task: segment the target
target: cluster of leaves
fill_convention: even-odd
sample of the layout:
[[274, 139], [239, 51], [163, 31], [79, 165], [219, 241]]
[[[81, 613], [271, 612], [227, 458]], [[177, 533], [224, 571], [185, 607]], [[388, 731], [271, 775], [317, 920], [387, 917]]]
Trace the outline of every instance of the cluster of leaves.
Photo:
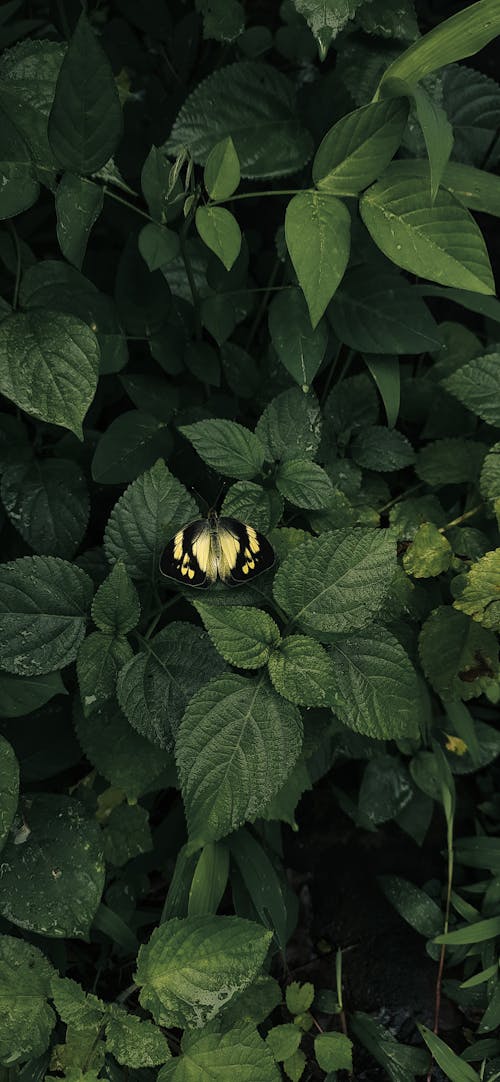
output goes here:
[[[499, 1077], [500, 1043], [489, 1035], [500, 1022], [499, 806], [493, 782], [500, 737], [492, 722], [500, 691], [497, 633], [500, 629], [500, 476], [499, 305], [484, 237], [471, 211], [499, 215], [499, 85], [463, 62], [500, 33], [498, 0], [481, 0], [431, 28], [410, 0], [286, 0], [259, 23], [237, 0], [89, 4], [86, 14], [76, 4], [10, 1], [0, 11], [0, 441], [2, 560], [0, 573], [0, 1062], [10, 1080], [144, 1078], [144, 1069], [160, 1068], [160, 1082], [329, 1078], [350, 1068], [361, 1045], [395, 1082], [407, 1082], [429, 1069], [425, 1047], [401, 1045], [375, 1018], [343, 1007], [340, 963], [334, 992], [291, 983], [284, 994], [275, 977], [297, 918], [297, 901], [282, 869], [281, 823], [295, 829], [298, 800], [342, 758], [360, 762], [360, 787], [333, 787], [338, 806], [364, 831], [392, 820], [421, 846], [435, 807], [443, 810], [448, 839], [448, 891], [386, 876], [380, 887], [437, 960], [444, 950], [465, 978], [446, 981], [446, 992], [479, 1023], [477, 1039], [460, 1056], [422, 1025], [423, 1040], [450, 1082]], [[276, 568], [234, 591], [220, 584], [202, 594], [159, 579], [159, 554], [176, 531], [199, 515], [194, 486], [212, 502], [227, 478], [223, 509], [268, 535], [276, 551]], [[455, 778], [485, 768], [477, 824], [454, 848]], [[463, 870], [460, 892], [452, 889], [454, 855]], [[469, 882], [467, 869], [482, 869], [483, 878]]]

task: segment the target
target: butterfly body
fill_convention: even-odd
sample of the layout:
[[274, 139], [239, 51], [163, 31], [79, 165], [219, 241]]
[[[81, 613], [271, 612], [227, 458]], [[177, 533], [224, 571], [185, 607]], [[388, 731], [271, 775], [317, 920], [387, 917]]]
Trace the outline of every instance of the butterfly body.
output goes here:
[[178, 531], [167, 545], [161, 559], [160, 569], [163, 574], [184, 584], [196, 587], [208, 587], [219, 578], [228, 585], [237, 585], [250, 579], [271, 567], [274, 562], [274, 551], [266, 538], [251, 526], [231, 517], [219, 517], [215, 511], [211, 510], [206, 520], [197, 520]]

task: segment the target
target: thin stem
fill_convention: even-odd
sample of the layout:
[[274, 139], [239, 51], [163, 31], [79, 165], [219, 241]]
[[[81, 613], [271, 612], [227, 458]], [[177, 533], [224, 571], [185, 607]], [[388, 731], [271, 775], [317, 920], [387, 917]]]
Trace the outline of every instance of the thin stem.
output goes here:
[[483, 505], [482, 502], [449, 522], [444, 526], [439, 529], [439, 533], [444, 533], [451, 528], [467, 520], [476, 514], [482, 509]]
[[279, 190], [269, 190], [248, 192], [232, 195], [227, 199], [211, 200], [209, 205], [213, 206], [238, 200], [276, 196], [282, 196], [302, 194], [306, 194], [316, 191], [313, 189], [281, 189]]
[[144, 218], [149, 222], [153, 221], [152, 217], [145, 211], [130, 202], [110, 189], [107, 185], [103, 185], [104, 194], [123, 205], [132, 211]]
[[407, 489], [402, 493], [395, 497], [389, 501], [378, 510], [378, 514], [381, 514], [389, 509], [397, 503], [406, 498], [411, 494], [417, 491], [423, 487], [424, 482], [420, 482], [415, 485]]
[[250, 329], [245, 346], [246, 351], [248, 352], [252, 344], [266, 309], [270, 294], [275, 288], [274, 284], [280, 267], [280, 260], [277, 258], [275, 262], [267, 285], [264, 289], [264, 294]]
[[12, 236], [15, 249], [16, 261], [16, 273], [12, 304], [13, 309], [17, 310], [20, 283], [21, 273], [21, 253], [18, 234], [16, 229], [12, 222], [9, 219], [8, 224]]
[[339, 344], [336, 355], [332, 359], [323, 390], [320, 401], [320, 405], [323, 406], [329, 393], [334, 374], [338, 364], [342, 348], [342, 344]]
[[139, 986], [133, 982], [132, 984], [119, 994], [116, 1000], [117, 1003], [123, 1003], [133, 994], [137, 991]]
[[354, 350], [350, 349], [347, 355], [341, 370], [338, 379], [338, 383], [342, 382], [347, 373], [355, 354]]
[[[453, 829], [453, 815], [447, 816], [447, 891], [445, 909], [444, 930], [444, 935], [448, 933], [454, 868]], [[441, 1002], [441, 993], [446, 949], [446, 945], [442, 943], [440, 953], [437, 978], [436, 980], [434, 1021], [433, 1032], [438, 1035], [439, 1029]], [[426, 1082], [431, 1082], [434, 1062], [432, 1058], [427, 1075]]]
[[194, 309], [196, 338], [201, 341], [202, 333], [202, 329], [200, 309], [200, 299], [193, 272], [186, 241], [186, 227], [189, 222], [185, 222], [179, 233], [180, 249], [190, 289]]

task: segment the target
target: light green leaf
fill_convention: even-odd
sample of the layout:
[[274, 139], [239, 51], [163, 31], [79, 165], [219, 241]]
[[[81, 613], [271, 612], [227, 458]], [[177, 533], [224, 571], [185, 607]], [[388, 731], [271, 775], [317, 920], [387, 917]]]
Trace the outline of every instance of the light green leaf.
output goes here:
[[137, 804], [125, 804], [114, 806], [105, 821], [103, 833], [103, 842], [105, 859], [116, 867], [120, 867], [132, 859], [150, 851], [153, 847], [148, 813], [146, 809]]
[[53, 967], [41, 950], [24, 940], [3, 934], [0, 938], [0, 1002], [2, 1007], [0, 1022], [0, 1064], [5, 1067], [13, 1067], [17, 1064], [43, 1055], [49, 1043], [51, 1033], [56, 1021], [55, 1015], [47, 1000], [51, 994], [50, 983]]
[[93, 174], [105, 165], [116, 149], [122, 133], [122, 113], [117, 89], [110, 64], [86, 16], [82, 13], [74, 31], [59, 72], [54, 101], [49, 118], [48, 131], [51, 146], [60, 167], [77, 174]]
[[155, 417], [137, 410], [133, 410], [121, 414], [109, 425], [99, 440], [92, 461], [92, 475], [95, 482], [109, 484], [118, 484], [135, 480], [144, 471], [151, 468], [160, 456], [168, 457], [171, 447], [171, 437], [164, 422]]
[[296, 172], [305, 164], [312, 152], [312, 141], [308, 131], [302, 126], [298, 114], [293, 84], [277, 69], [260, 62], [239, 61], [214, 72], [201, 82], [185, 101], [174, 124], [168, 143], [169, 152], [175, 155], [184, 147], [188, 147], [195, 161], [204, 165], [215, 144], [229, 136], [233, 139], [243, 177], [256, 179], [277, 177]]
[[129, 486], [114, 507], [105, 530], [104, 543], [106, 554], [111, 564], [121, 558], [131, 578], [156, 580], [162, 548], [178, 529], [199, 516], [199, 511], [194, 500], [184, 487], [170, 472], [162, 460], [158, 460], [152, 467]]
[[138, 244], [139, 250], [147, 266], [150, 271], [160, 270], [178, 255], [180, 243], [178, 234], [174, 230], [170, 230], [161, 225], [151, 221], [143, 227], [138, 238]]
[[431, 201], [435, 200], [453, 147], [454, 139], [453, 129], [449, 121], [445, 110], [438, 105], [427, 91], [421, 87], [414, 87], [412, 96], [415, 105], [416, 113], [425, 141], [429, 161], [431, 184]]
[[245, 669], [254, 669], [265, 665], [280, 640], [279, 630], [274, 620], [261, 609], [236, 606], [211, 605], [210, 603], [194, 601], [194, 604], [215, 647], [225, 660], [237, 667]]
[[443, 926], [444, 918], [442, 911], [436, 903], [425, 891], [403, 878], [392, 875], [378, 876], [378, 882], [384, 894], [404, 920], [418, 932], [428, 938], [432, 938], [438, 934]]
[[500, 497], [500, 443], [495, 443], [489, 450], [484, 460], [480, 478], [480, 488], [482, 496], [486, 499], [495, 500]]
[[82, 266], [90, 233], [102, 211], [104, 200], [104, 189], [86, 178], [70, 173], [64, 173], [56, 190], [55, 202], [57, 219], [56, 231], [60, 249], [65, 258], [79, 270]]
[[442, 486], [446, 484], [457, 484], [477, 481], [486, 450], [486, 445], [469, 439], [452, 438], [438, 440], [428, 444], [419, 451], [415, 467], [415, 471], [421, 480], [432, 486]]
[[[493, 174], [460, 162], [449, 161], [444, 170], [441, 186], [449, 191], [460, 203], [472, 210], [485, 212], [496, 216], [500, 214], [499, 200], [500, 178]], [[430, 185], [430, 172], [428, 160], [415, 159], [394, 160], [385, 173], [386, 180], [398, 181], [416, 179]], [[477, 305], [484, 305], [495, 319], [498, 314], [497, 306], [499, 302], [495, 299], [485, 300], [464, 291], [463, 298], [463, 305], [477, 311]], [[430, 291], [426, 288], [426, 295], [442, 295]], [[460, 295], [455, 298], [458, 303], [462, 303]]]
[[36, 202], [39, 194], [39, 186], [33, 161], [29, 148], [18, 130], [0, 107], [0, 220], [9, 219], [29, 208]]
[[346, 726], [375, 739], [394, 739], [417, 736], [420, 707], [420, 689], [415, 671], [405, 651], [398, 641], [386, 629], [378, 628], [334, 643], [330, 649], [339, 698], [334, 709]]
[[400, 377], [399, 356], [370, 354], [364, 353], [364, 360], [377, 386], [383, 401], [389, 428], [393, 428], [398, 418], [400, 403]]
[[238, 481], [229, 488], [225, 497], [221, 511], [222, 515], [236, 518], [266, 534], [272, 527], [276, 526], [283, 514], [284, 502], [279, 493], [273, 488], [264, 488], [260, 485], [250, 481]]
[[423, 625], [419, 640], [419, 650], [423, 669], [434, 690], [446, 701], [461, 699], [466, 700], [481, 695], [498, 676], [499, 671], [497, 642], [494, 634], [452, 607], [443, 605], [433, 611]]
[[269, 673], [275, 689], [285, 698], [292, 702], [309, 707], [316, 706], [336, 706], [337, 694], [333, 668], [331, 660], [323, 647], [308, 636], [292, 635], [283, 639], [268, 661]]
[[137, 590], [130, 579], [122, 561], [117, 561], [111, 572], [96, 592], [91, 611], [94, 622], [101, 631], [121, 635], [126, 635], [137, 625], [140, 615], [140, 604]]
[[313, 393], [306, 394], [294, 387], [282, 392], [268, 403], [257, 424], [255, 432], [265, 450], [266, 459], [280, 461], [290, 458], [314, 458], [318, 449], [321, 435], [321, 417], [318, 402]]
[[313, 162], [313, 179], [317, 189], [336, 195], [354, 195], [376, 180], [386, 168], [399, 147], [408, 117], [408, 102], [406, 97], [394, 98], [386, 101], [371, 103], [341, 118], [323, 138]]
[[321, 61], [325, 58], [331, 43], [354, 16], [363, 0], [294, 0], [295, 8], [306, 20], [318, 43]]
[[210, 206], [198, 207], [195, 218], [197, 230], [202, 240], [213, 253], [221, 260], [227, 271], [230, 271], [240, 252], [241, 244], [241, 232], [235, 217], [224, 207]]
[[0, 849], [2, 848], [10, 830], [17, 808], [19, 792], [19, 766], [13, 749], [9, 742], [0, 734]]
[[97, 384], [100, 353], [97, 337], [86, 324], [76, 317], [49, 310], [33, 309], [23, 312], [17, 312], [0, 322], [0, 391], [26, 412], [40, 419], [69, 429], [82, 440], [82, 421], [93, 398]]
[[153, 638], [143, 642], [143, 648], [120, 673], [117, 692], [119, 702], [130, 724], [151, 742], [162, 748], [172, 748], [174, 739], [189, 700], [211, 677], [225, 670], [225, 665], [203, 630], [185, 622], [174, 621]]
[[[448, 1047], [445, 1042], [425, 1026], [417, 1023], [420, 1032], [434, 1059], [451, 1082], [480, 1082], [480, 1076], [473, 1068]], [[471, 7], [481, 7], [481, 2]]]
[[347, 272], [328, 309], [328, 317], [338, 338], [352, 348], [364, 353], [379, 354], [421, 353], [435, 350], [441, 347], [438, 328], [430, 312], [414, 288], [396, 271], [382, 269], [373, 265], [350, 268]]
[[118, 675], [120, 671], [133, 655], [132, 649], [126, 639], [113, 633], [97, 631], [88, 635], [79, 648], [77, 660], [77, 672], [83, 709], [85, 714], [93, 712], [115, 694]]
[[312, 1005], [314, 998], [314, 986], [308, 982], [301, 984], [295, 981], [287, 986], [286, 991], [286, 1005], [291, 1014], [297, 1015], [308, 1011]]
[[464, 588], [458, 599], [454, 601], [454, 607], [460, 611], [464, 612], [487, 628], [500, 631], [500, 548], [487, 553], [473, 565], [466, 576]]
[[53, 794], [37, 795], [25, 802], [24, 823], [27, 833], [22, 842], [17, 844], [15, 838], [7, 843], [2, 854], [2, 876], [0, 880], [0, 911], [2, 916], [21, 928], [54, 938], [87, 936], [91, 922], [99, 904], [104, 884], [104, 867], [99, 826], [80, 802], [74, 799]]
[[210, 466], [224, 475], [243, 479], [250, 479], [260, 472], [264, 461], [264, 450], [257, 437], [248, 429], [236, 422], [224, 419], [208, 419], [188, 425], [180, 426], [179, 431], [190, 441], [201, 458]]
[[289, 459], [279, 465], [275, 477], [275, 483], [282, 496], [295, 506], [315, 510], [319, 510], [327, 508], [332, 501], [334, 494], [333, 487], [329, 477], [321, 467], [308, 459]]
[[0, 673], [0, 717], [12, 718], [27, 715], [43, 706], [56, 695], [67, 693], [59, 672], [54, 672], [42, 676], [26, 677]]
[[490, 263], [482, 234], [469, 212], [446, 190], [440, 189], [433, 203], [427, 183], [423, 180], [392, 180], [386, 176], [382, 178], [363, 195], [360, 204], [361, 216], [374, 241], [389, 259], [411, 273], [454, 287], [484, 294], [494, 294], [494, 285]]
[[85, 631], [86, 615], [92, 599], [92, 583], [88, 576], [77, 567], [56, 558], [35, 556], [21, 558], [13, 562], [0, 565], [0, 666], [7, 671], [22, 675], [39, 675], [60, 669], [74, 660]]
[[318, 192], [305, 192], [294, 196], [287, 206], [285, 221], [285, 234], [287, 247], [300, 285], [305, 295], [313, 328], [317, 325], [343, 277], [349, 259], [350, 249], [350, 215], [346, 205], [335, 197]]
[[330, 1032], [317, 1035], [314, 1040], [314, 1048], [317, 1061], [322, 1070], [328, 1071], [347, 1070], [350, 1074], [352, 1071], [352, 1042], [345, 1034], [338, 1032]]
[[86, 531], [89, 516], [90, 504], [86, 482], [80, 467], [70, 459], [35, 459], [10, 466], [3, 474], [1, 489], [2, 501], [12, 523], [34, 551], [41, 555], [50, 555], [68, 559], [73, 557]]
[[157, 927], [148, 942], [139, 949], [136, 980], [140, 988], [140, 1001], [143, 1007], [151, 1012], [159, 1025], [170, 1026], [201, 1028], [217, 1015], [228, 1002], [251, 983], [263, 964], [272, 934], [255, 923], [235, 917], [200, 916], [169, 920]]
[[500, 352], [491, 352], [475, 359], [459, 368], [443, 381], [445, 388], [469, 409], [491, 425], [500, 426], [500, 392], [499, 385], [500, 363]]
[[316, 327], [312, 328], [308, 309], [303, 292], [295, 288], [276, 294], [269, 308], [269, 329], [273, 345], [281, 362], [301, 388], [303, 392], [307, 391], [323, 360], [328, 345], [328, 328], [325, 320], [321, 320]]
[[282, 1001], [282, 994], [278, 981], [262, 972], [224, 1011], [223, 1016], [224, 1027], [240, 1024], [244, 1020], [251, 1020], [255, 1026], [263, 1022]]
[[361, 430], [354, 439], [351, 448], [352, 457], [357, 464], [365, 469], [386, 472], [397, 470], [413, 464], [415, 460], [415, 453], [408, 439], [399, 431], [379, 425], [373, 425]]
[[271, 1051], [274, 1058], [278, 1063], [294, 1055], [299, 1046], [302, 1038], [302, 1033], [298, 1026], [293, 1023], [287, 1023], [272, 1027], [268, 1032], [266, 1038], [266, 1042]]
[[200, 916], [216, 913], [225, 891], [227, 885], [229, 870], [229, 851], [223, 843], [216, 842], [206, 844], [201, 851], [194, 873], [189, 893], [188, 910], [188, 916]]
[[215, 1078], [221, 1082], [234, 1082], [236, 1064], [238, 1082], [279, 1082], [280, 1076], [270, 1051], [252, 1022], [243, 1021], [238, 1017], [230, 1030], [221, 1031], [214, 1025], [206, 1027], [200, 1035], [195, 1031], [185, 1033], [182, 1043], [183, 1054], [162, 1070], [158, 1078], [158, 1082], [210, 1082]]
[[290, 1082], [300, 1082], [307, 1063], [305, 1054], [301, 1049], [297, 1049], [296, 1052], [283, 1063], [283, 1067], [286, 1077], [292, 1081]]
[[455, 929], [445, 934], [439, 934], [435, 936], [435, 942], [439, 944], [447, 944], [452, 946], [482, 943], [494, 938], [500, 935], [500, 916], [494, 916], [481, 920], [477, 920]]
[[141, 1019], [112, 1004], [112, 1017], [106, 1027], [106, 1048], [114, 1057], [116, 1061], [120, 1064], [133, 1069], [138, 1069], [156, 1067], [161, 1065], [171, 1058], [170, 1050], [165, 1036], [151, 1021]]
[[229, 135], [214, 146], [208, 157], [204, 172], [204, 181], [206, 189], [211, 199], [216, 200], [228, 200], [240, 183], [240, 166], [238, 156], [232, 139]]
[[324, 534], [316, 540], [310, 540], [300, 545], [285, 559], [274, 580], [274, 594], [277, 601], [296, 625], [309, 632], [329, 636], [361, 628], [370, 623], [382, 604], [395, 571], [396, 564], [395, 543], [388, 531], [371, 529], [335, 530]]
[[407, 574], [412, 575], [416, 578], [423, 578], [434, 577], [449, 569], [453, 556], [453, 550], [448, 540], [433, 523], [425, 522], [418, 527], [410, 546], [403, 555], [403, 566]]
[[86, 756], [104, 778], [113, 786], [124, 791], [130, 801], [135, 801], [143, 794], [154, 788], [156, 783], [161, 786], [161, 776], [171, 765], [171, 758], [162, 750], [154, 746], [131, 727], [122, 711], [111, 701], [87, 716], [77, 707], [75, 711], [75, 728], [79, 742]]
[[212, 680], [190, 700], [177, 736], [176, 754], [190, 837], [204, 842], [221, 838], [247, 821], [253, 821], [285, 781], [300, 753], [302, 738], [302, 724], [298, 710], [283, 701], [261, 678], [249, 679], [234, 675], [223, 675]]

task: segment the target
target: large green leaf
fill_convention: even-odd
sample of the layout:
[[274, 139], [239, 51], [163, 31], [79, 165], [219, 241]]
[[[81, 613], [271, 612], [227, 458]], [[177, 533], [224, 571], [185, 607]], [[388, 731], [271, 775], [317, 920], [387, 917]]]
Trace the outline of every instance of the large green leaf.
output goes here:
[[295, 172], [305, 164], [313, 150], [311, 137], [298, 118], [294, 89], [291, 82], [275, 68], [259, 62], [241, 61], [215, 71], [196, 87], [184, 103], [174, 124], [168, 144], [169, 151], [175, 155], [184, 147], [188, 147], [195, 161], [205, 165], [212, 148], [222, 139], [231, 136], [239, 159], [242, 176], [254, 179], [279, 176]]
[[133, 655], [132, 647], [124, 637], [100, 631], [94, 631], [81, 644], [77, 659], [77, 671], [81, 697], [84, 713], [92, 712], [115, 694], [118, 674]]
[[131, 581], [122, 562], [118, 560], [109, 575], [97, 590], [92, 606], [92, 617], [97, 627], [102, 631], [119, 635], [126, 635], [135, 627], [139, 620], [140, 612], [140, 603], [136, 588]]
[[200, 842], [220, 839], [247, 821], [255, 819], [285, 781], [300, 753], [302, 740], [302, 724], [298, 710], [286, 703], [270, 687], [262, 675], [253, 679], [232, 675], [223, 675], [212, 680], [191, 699], [177, 735], [176, 755], [190, 836]]
[[288, 459], [279, 465], [275, 477], [275, 483], [282, 496], [295, 506], [312, 510], [321, 510], [327, 508], [333, 500], [334, 494], [333, 486], [326, 472], [317, 464], [308, 459]]
[[179, 430], [192, 444], [199, 455], [210, 466], [225, 475], [242, 479], [250, 479], [260, 472], [264, 459], [264, 451], [257, 437], [247, 428], [233, 421], [221, 418], [200, 421], [193, 424], [181, 426]]
[[418, 454], [415, 469], [419, 478], [432, 486], [441, 486], [445, 484], [458, 484], [466, 482], [475, 482], [478, 478], [485, 455], [486, 445], [469, 439], [451, 438], [433, 441], [422, 448]]
[[385, 895], [401, 916], [418, 932], [428, 938], [432, 938], [440, 932], [443, 926], [444, 918], [442, 911], [436, 903], [425, 891], [404, 879], [394, 875], [384, 875], [379, 877], [379, 883]]
[[280, 1075], [270, 1050], [252, 1021], [238, 1020], [231, 1028], [220, 1031], [217, 1026], [207, 1026], [201, 1034], [187, 1032], [182, 1041], [182, 1054], [160, 1072], [159, 1082], [211, 1082], [215, 1077], [222, 1082], [234, 1082], [235, 1078], [240, 1082], [279, 1082]]
[[381, 627], [334, 643], [331, 650], [335, 681], [340, 698], [335, 707], [336, 712], [343, 722], [356, 731], [376, 739], [394, 739], [402, 737], [417, 737], [418, 731], [420, 692], [416, 673], [404, 649], [390, 633]]
[[198, 207], [196, 214], [196, 227], [201, 238], [210, 250], [220, 259], [227, 271], [230, 271], [240, 252], [241, 246], [241, 232], [236, 219], [226, 208], [216, 206]]
[[24, 829], [27, 833], [21, 844], [16, 844], [16, 838], [8, 842], [2, 854], [2, 876], [0, 880], [0, 913], [21, 928], [54, 938], [87, 936], [91, 922], [99, 904], [104, 884], [104, 868], [99, 825], [78, 800], [59, 795], [49, 794], [30, 797], [24, 805]]
[[471, 567], [465, 579], [464, 586], [459, 597], [454, 603], [455, 608], [469, 615], [485, 627], [500, 631], [500, 547], [495, 550], [488, 552]]
[[140, 1001], [160, 1025], [196, 1028], [201, 1028], [219, 1013], [225, 1005], [254, 979], [263, 963], [272, 934], [258, 924], [235, 917], [200, 916], [169, 920], [155, 929], [149, 941], [139, 950], [136, 980], [140, 988]]
[[423, 625], [419, 640], [420, 657], [424, 671], [435, 691], [446, 701], [459, 699], [468, 700], [483, 693], [497, 677], [499, 671], [497, 642], [493, 633], [475, 622], [466, 615], [448, 606], [442, 605], [433, 611]]
[[[440, 1038], [424, 1025], [418, 1024], [418, 1028], [432, 1055], [435, 1060], [451, 1082], [480, 1082], [480, 1077], [473, 1067], [461, 1058]], [[471, 6], [479, 7], [479, 3]]]
[[35, 946], [18, 938], [2, 935], [0, 939], [0, 1062], [2, 1066], [14, 1068], [16, 1064], [41, 1056], [47, 1048], [56, 1017], [48, 1001], [51, 995], [50, 980], [54, 971], [52, 965], [41, 951]]
[[472, 216], [447, 190], [440, 189], [433, 203], [428, 183], [417, 178], [393, 180], [385, 175], [365, 193], [360, 202], [361, 216], [374, 241], [393, 262], [414, 274], [450, 286], [486, 294], [494, 294], [494, 285], [490, 263], [482, 235]]
[[92, 583], [88, 576], [79, 568], [57, 558], [36, 556], [23, 558], [0, 566], [0, 668], [21, 675], [39, 675], [57, 670], [74, 660], [85, 631], [86, 616], [92, 599]]
[[341, 118], [324, 137], [318, 149], [313, 164], [313, 180], [319, 190], [338, 195], [354, 195], [376, 180], [386, 168], [399, 147], [408, 117], [408, 102], [405, 97], [395, 98], [386, 101], [371, 103]]
[[394, 575], [396, 566], [395, 542], [388, 531], [371, 529], [335, 530], [324, 534], [316, 540], [311, 539], [298, 546], [284, 561], [275, 578], [274, 591], [276, 599], [293, 622], [304, 630], [327, 639], [334, 635], [365, 627], [379, 610]]
[[82, 421], [93, 398], [97, 384], [100, 352], [95, 333], [78, 318], [58, 312], [33, 309], [10, 315], [0, 323], [0, 391], [28, 413], [42, 420], [67, 427], [82, 439]]
[[139, 410], [131, 410], [120, 414], [107, 428], [100, 438], [92, 460], [92, 477], [97, 483], [118, 484], [135, 480], [139, 474], [152, 467], [159, 457], [168, 457], [173, 442], [164, 421]]
[[17, 807], [19, 791], [19, 766], [11, 744], [0, 734], [0, 850], [8, 835]]
[[303, 294], [299, 289], [285, 290], [275, 296], [269, 308], [269, 329], [272, 342], [281, 362], [304, 392], [312, 382], [323, 360], [328, 345], [328, 328], [326, 320], [321, 320], [313, 330], [307, 305]]
[[357, 9], [364, 0], [293, 0], [295, 8], [306, 19], [311, 30], [318, 42], [320, 58], [324, 59], [331, 43], [355, 15]]
[[27, 715], [44, 705], [57, 694], [67, 694], [59, 672], [55, 672], [39, 676], [17, 676], [1, 672], [0, 677], [0, 717], [12, 718]]
[[321, 435], [321, 417], [318, 402], [313, 393], [306, 394], [298, 388], [290, 388], [272, 399], [265, 408], [256, 427], [256, 433], [265, 450], [266, 459], [279, 461], [291, 458], [314, 458], [318, 449]]
[[349, 211], [343, 202], [334, 196], [317, 192], [303, 192], [293, 197], [287, 207], [285, 219], [285, 235], [287, 247], [299, 282], [307, 302], [312, 326], [315, 328], [343, 277], [350, 256], [350, 233], [351, 223]]
[[60, 181], [56, 192], [57, 236], [62, 253], [76, 268], [80, 269], [85, 255], [89, 235], [103, 208], [104, 194], [103, 188], [84, 177], [69, 173], [64, 173]]
[[51, 146], [58, 163], [63, 169], [79, 174], [91, 174], [97, 172], [114, 153], [122, 133], [122, 113], [117, 89], [110, 64], [85, 14], [81, 13], [59, 72], [54, 100], [49, 119], [48, 132]]
[[[500, 191], [500, 176], [460, 162], [449, 161], [445, 167], [441, 181], [441, 186], [449, 191], [461, 203], [472, 210], [482, 211], [496, 216], [500, 215], [499, 195]], [[417, 159], [405, 159], [392, 162], [385, 174], [387, 180], [393, 179], [398, 181], [416, 179], [430, 184], [430, 171], [428, 161]]]
[[131, 727], [126, 718], [115, 702], [109, 702], [86, 717], [78, 705], [75, 709], [75, 727], [79, 742], [87, 758], [111, 785], [124, 791], [131, 801], [135, 801], [144, 793], [162, 784], [158, 779], [171, 765], [171, 760], [164, 751], [154, 746]]
[[347, 272], [328, 309], [328, 316], [337, 336], [350, 347], [362, 352], [377, 354], [420, 353], [439, 349], [441, 345], [437, 326], [426, 305], [402, 275], [370, 265], [351, 269]]
[[335, 706], [338, 698], [332, 664], [324, 648], [317, 642], [307, 636], [292, 635], [285, 637], [270, 657], [268, 663], [270, 677], [275, 688], [282, 696], [290, 701], [307, 707], [320, 706]]
[[56, 83], [66, 46], [58, 42], [45, 40], [26, 40], [5, 51], [0, 62], [0, 106], [24, 138], [30, 149], [41, 179], [49, 183], [54, 179], [56, 166], [47, 135], [47, 123], [54, 96]]
[[225, 497], [221, 511], [222, 515], [236, 518], [252, 526], [265, 534], [280, 521], [282, 516], [284, 504], [281, 495], [273, 488], [265, 488], [261, 485], [250, 481], [238, 481], [229, 488]]
[[489, 424], [500, 427], [500, 386], [499, 382], [500, 362], [500, 351], [487, 353], [475, 359], [460, 367], [443, 381], [445, 388], [469, 409]]
[[225, 660], [236, 667], [247, 669], [254, 669], [265, 665], [280, 640], [279, 629], [270, 615], [259, 609], [233, 605], [226, 606], [194, 601], [194, 604], [214, 645]]
[[457, 64], [448, 66], [442, 74], [443, 103], [454, 132], [453, 157], [465, 164], [481, 167], [484, 163], [493, 164], [495, 153], [492, 141], [500, 123], [500, 87], [492, 78], [468, 66]]
[[399, 431], [380, 425], [372, 425], [360, 430], [353, 441], [351, 449], [353, 460], [362, 468], [376, 471], [389, 472], [403, 468], [414, 463], [415, 459], [415, 453], [408, 439]]
[[10, 466], [3, 474], [1, 489], [2, 501], [12, 523], [34, 551], [41, 555], [51, 555], [69, 559], [74, 555], [86, 531], [90, 508], [90, 502], [84, 476], [79, 466], [71, 460], [57, 459], [38, 459]]
[[165, 1036], [160, 1029], [148, 1020], [143, 1020], [132, 1014], [128, 1013], [126, 1009], [113, 1005], [112, 1010], [112, 1016], [106, 1027], [106, 1047], [118, 1063], [133, 1069], [149, 1068], [161, 1065], [171, 1058], [170, 1050]]
[[27, 209], [37, 200], [39, 192], [39, 185], [30, 151], [25, 141], [15, 126], [11, 122], [0, 106], [0, 219], [9, 219]]

